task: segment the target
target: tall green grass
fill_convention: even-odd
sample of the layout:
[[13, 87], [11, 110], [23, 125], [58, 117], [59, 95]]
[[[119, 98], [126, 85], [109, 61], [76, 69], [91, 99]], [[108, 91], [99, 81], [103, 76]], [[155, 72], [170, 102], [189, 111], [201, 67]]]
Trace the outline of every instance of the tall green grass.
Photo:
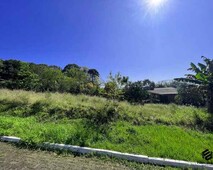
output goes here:
[[201, 155], [202, 151], [206, 149], [213, 150], [213, 133], [208, 129], [209, 125], [209, 116], [205, 110], [192, 107], [180, 106], [172, 104], [168, 105], [158, 104], [132, 105], [126, 102], [109, 101], [103, 98], [80, 95], [76, 95], [53, 93], [39, 93], [22, 91], [16, 90], [12, 91], [4, 89], [0, 89], [0, 135], [12, 135], [20, 137], [25, 141], [32, 144], [37, 144], [45, 142], [49, 142], [62, 143], [108, 149], [131, 153], [144, 154], [150, 156], [177, 159], [209, 163], [213, 163], [213, 160], [207, 161], [203, 159]]
[[91, 118], [105, 112], [107, 108], [113, 105], [116, 105], [115, 111], [118, 119], [129, 122], [135, 125], [155, 124], [174, 125], [190, 128], [190, 129], [207, 130], [211, 129], [210, 115], [208, 115], [205, 109], [199, 109], [194, 107], [180, 106], [173, 104], [166, 105], [162, 104], [154, 104], [136, 105], [132, 105], [126, 102], [114, 102], [106, 100], [108, 99], [97, 97], [91, 97], [83, 95], [75, 95], [55, 93], [40, 93], [30, 92], [19, 90], [9, 91], [11, 90], [1, 89], [0, 92], [0, 114], [12, 115], [13, 116], [25, 117], [34, 115], [41, 120], [45, 120], [48, 118], [58, 119], [65, 118], [73, 119], [80, 118]]
[[185, 129], [175, 126], [155, 125], [135, 126], [127, 122], [120, 121], [111, 123], [105, 127], [98, 128], [94, 125], [88, 124], [88, 122], [80, 119], [74, 120], [61, 120], [57, 122], [50, 122], [42, 123], [37, 121], [35, 117], [25, 118], [20, 118], [9, 116], [0, 116], [0, 135], [14, 135], [22, 138], [26, 142], [33, 144], [39, 144], [45, 142], [63, 143], [82, 146], [86, 146], [119, 151], [124, 152], [148, 155], [148, 156], [168, 158], [191, 161], [195, 161], [203, 163], [213, 163], [213, 160], [207, 161], [203, 159], [201, 153], [207, 148], [213, 151], [213, 134], [207, 133], [203, 133], [187, 129]]

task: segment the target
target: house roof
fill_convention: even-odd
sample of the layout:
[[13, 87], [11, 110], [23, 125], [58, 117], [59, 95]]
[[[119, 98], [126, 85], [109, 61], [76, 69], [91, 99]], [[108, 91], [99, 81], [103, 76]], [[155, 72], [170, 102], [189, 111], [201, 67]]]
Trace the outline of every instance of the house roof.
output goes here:
[[149, 93], [161, 95], [174, 95], [178, 94], [177, 89], [172, 87], [168, 87], [164, 88], [154, 88], [154, 90], [148, 90]]

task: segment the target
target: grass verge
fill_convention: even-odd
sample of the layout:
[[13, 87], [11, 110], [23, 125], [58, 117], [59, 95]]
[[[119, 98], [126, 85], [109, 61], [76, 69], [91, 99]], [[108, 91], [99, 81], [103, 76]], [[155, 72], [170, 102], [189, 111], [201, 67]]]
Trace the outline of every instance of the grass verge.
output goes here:
[[61, 143], [99, 148], [131, 153], [140, 154], [156, 157], [169, 158], [181, 160], [192, 161], [203, 163], [213, 163], [213, 160], [206, 161], [201, 155], [202, 151], [206, 149], [213, 150], [212, 120], [205, 110], [192, 107], [178, 106], [173, 104], [167, 105], [158, 104], [132, 105], [126, 102], [109, 101], [103, 98], [95, 97], [91, 97], [83, 95], [76, 95], [53, 93], [38, 93], [19, 90], [10, 91], [12, 90], [0, 89], [0, 135], [13, 135], [21, 138], [30, 145], [39, 144], [45, 142]]
[[202, 151], [207, 148], [213, 151], [213, 134], [209, 133], [203, 133], [175, 126], [155, 125], [134, 126], [127, 122], [120, 121], [111, 123], [106, 126], [97, 128], [97, 127], [90, 124], [85, 120], [78, 119], [76, 120], [62, 120], [54, 122], [38, 122], [35, 117], [24, 118], [20, 118], [8, 116], [0, 116], [0, 135], [12, 135], [20, 137], [26, 142], [30, 144], [39, 144], [45, 142], [63, 143], [68, 144], [113, 150], [123, 152], [133, 153], [146, 155], [156, 157], [169, 158], [181, 160], [192, 161], [203, 163], [213, 163], [213, 160], [205, 161], [201, 155]]
[[55, 93], [40, 93], [30, 92], [19, 90], [15, 90], [13, 91], [5, 89], [0, 89], [0, 115], [9, 115], [19, 117], [28, 117], [32, 116], [36, 117], [40, 121], [47, 121], [49, 118], [53, 121], [66, 118], [71, 119], [83, 119], [98, 120], [94, 123], [102, 122], [100, 123], [107, 123], [107, 117], [111, 121], [117, 121], [115, 120], [125, 121], [137, 126], [144, 125], [156, 124], [167, 125], [173, 125], [182, 127], [194, 130], [205, 131], [213, 131], [213, 119], [211, 115], [207, 114], [206, 109], [199, 109], [194, 107], [180, 106], [173, 104], [166, 105], [158, 104], [132, 105], [126, 102], [122, 102], [110, 101], [103, 98], [97, 97], [91, 97], [83, 95], [75, 95]]

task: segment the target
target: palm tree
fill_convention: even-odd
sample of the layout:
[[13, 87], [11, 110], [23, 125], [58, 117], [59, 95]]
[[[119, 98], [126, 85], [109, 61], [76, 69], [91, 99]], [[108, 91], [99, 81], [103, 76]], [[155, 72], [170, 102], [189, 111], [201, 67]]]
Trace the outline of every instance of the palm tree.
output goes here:
[[193, 63], [191, 63], [191, 67], [187, 70], [190, 70], [194, 72], [196, 74], [187, 74], [187, 78], [193, 80], [197, 81], [200, 84], [206, 88], [207, 92], [208, 111], [208, 112], [213, 114], [213, 60], [207, 58], [203, 56], [201, 58], [203, 59], [204, 63], [205, 64], [199, 63], [198, 62], [197, 66]]

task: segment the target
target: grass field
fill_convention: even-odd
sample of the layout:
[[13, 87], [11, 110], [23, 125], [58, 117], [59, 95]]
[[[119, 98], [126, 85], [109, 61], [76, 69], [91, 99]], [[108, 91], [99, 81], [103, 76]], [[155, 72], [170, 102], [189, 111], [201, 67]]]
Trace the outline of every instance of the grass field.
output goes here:
[[12, 135], [23, 138], [27, 143], [36, 144], [46, 142], [64, 143], [76, 145], [107, 149], [131, 153], [144, 154], [150, 156], [176, 159], [201, 162], [202, 163], [213, 163], [213, 160], [205, 161], [200, 154], [205, 149], [213, 150], [213, 135], [211, 129], [210, 115], [206, 113], [205, 109], [198, 109], [193, 107], [179, 106], [173, 104], [167, 105], [156, 104], [134, 105], [124, 102], [109, 101], [103, 98], [91, 97], [80, 95], [76, 96], [68, 94], [50, 93], [38, 93], [22, 91], [13, 91], [2, 89], [0, 92], [0, 135]]

